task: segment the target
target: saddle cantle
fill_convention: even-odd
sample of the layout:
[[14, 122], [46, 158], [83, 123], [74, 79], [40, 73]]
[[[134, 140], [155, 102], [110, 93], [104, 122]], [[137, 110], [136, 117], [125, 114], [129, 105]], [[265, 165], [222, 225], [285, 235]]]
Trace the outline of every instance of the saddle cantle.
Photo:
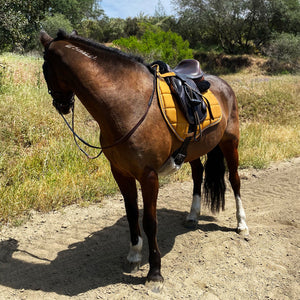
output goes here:
[[199, 61], [198, 61], [194, 59], [186, 59], [182, 61], [173, 69], [176, 74], [180, 74], [184, 75], [188, 78], [193, 79], [199, 79], [203, 78], [204, 73], [201, 69]]

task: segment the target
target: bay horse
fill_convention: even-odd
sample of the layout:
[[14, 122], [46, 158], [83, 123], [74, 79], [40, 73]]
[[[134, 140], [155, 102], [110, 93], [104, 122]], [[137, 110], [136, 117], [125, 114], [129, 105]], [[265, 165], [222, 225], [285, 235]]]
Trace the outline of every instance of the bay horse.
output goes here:
[[[100, 141], [103, 152], [109, 161], [112, 173], [123, 196], [130, 230], [130, 249], [127, 258], [134, 269], [141, 263], [142, 238], [138, 220], [139, 216], [136, 181], [140, 183], [144, 206], [143, 219], [143, 228], [148, 239], [149, 251], [149, 270], [146, 282], [162, 283], [161, 266], [161, 257], [157, 242], [157, 221], [156, 210], [159, 187], [159, 174], [162, 167], [169, 161], [172, 154], [182, 144], [170, 129], [162, 116], [155, 91], [155, 76], [153, 71], [141, 58], [126, 54], [117, 49], [107, 47], [79, 36], [75, 33], [68, 35], [62, 31], [58, 32], [57, 37], [53, 39], [43, 30], [40, 35], [40, 40], [44, 48], [44, 61], [43, 68], [45, 79], [55, 107], [62, 114], [68, 114], [74, 105], [74, 95], [77, 96], [99, 125], [101, 132]], [[239, 120], [237, 102], [234, 92], [225, 81], [215, 76], [207, 75], [206, 80], [210, 82], [210, 88], [221, 106], [222, 116], [220, 123], [204, 131], [199, 141], [192, 141], [188, 146], [185, 162], [189, 162], [191, 166], [193, 185], [193, 198], [190, 211], [186, 218], [188, 223], [197, 224], [201, 205], [201, 187], [205, 168], [205, 193], [208, 197], [212, 211], [224, 210], [224, 194], [225, 190], [224, 177], [225, 172], [224, 157], [227, 163], [230, 181], [236, 201], [237, 231], [244, 234], [249, 234], [240, 194], [240, 179], [238, 173]], [[207, 154], [207, 161], [204, 167], [199, 157]]]

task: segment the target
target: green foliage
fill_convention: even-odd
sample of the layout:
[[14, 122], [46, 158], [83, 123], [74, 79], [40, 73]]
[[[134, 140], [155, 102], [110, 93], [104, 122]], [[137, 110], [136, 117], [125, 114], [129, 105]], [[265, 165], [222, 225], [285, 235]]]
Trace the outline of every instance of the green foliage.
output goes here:
[[289, 32], [294, 33], [299, 32], [300, 18], [300, 4], [298, 0], [224, 0], [220, 1], [210, 0], [200, 0], [196, 1], [192, 0], [177, 0], [172, 2], [178, 7], [179, 18], [177, 31], [185, 38], [190, 40], [192, 47], [196, 47], [199, 43], [206, 45], [212, 45], [216, 44], [221, 47], [225, 53], [233, 54], [242, 53], [250, 53], [261, 52], [270, 39], [273, 32]]
[[143, 34], [139, 40], [136, 36], [131, 36], [128, 38], [123, 38], [113, 41], [115, 45], [136, 54], [142, 55], [149, 63], [155, 60], [161, 60], [173, 66], [183, 59], [191, 58], [193, 57], [193, 53], [189, 46], [188, 41], [184, 41], [181, 36], [177, 34], [170, 31], [166, 32], [158, 28], [150, 27]]
[[[28, 51], [39, 48], [38, 38], [37, 37], [41, 27], [49, 27], [52, 34], [61, 27], [67, 30], [76, 29], [81, 35], [102, 42], [111, 42], [117, 39], [135, 36], [140, 40], [148, 28], [142, 25], [146, 23], [167, 32], [176, 33], [189, 42], [191, 48], [198, 50], [224, 52], [228, 54], [262, 53], [275, 34], [288, 33], [296, 35], [300, 32], [300, 5], [299, 0], [226, 0], [217, 1], [213, 0], [172, 0], [178, 16], [167, 16], [161, 2], [157, 4], [154, 16], [140, 15], [134, 18], [121, 19], [117, 18], [108, 18], [101, 7], [101, 1], [95, 0], [37, 0], [33, 1], [25, 0], [16, 1], [12, 0], [0, 0], [0, 51]], [[271, 64], [283, 65], [273, 60]]]
[[300, 4], [299, 0], [273, 0], [269, 2], [272, 13], [269, 24], [273, 33], [275, 32], [280, 33], [286, 32], [287, 33], [291, 33], [295, 35], [299, 34], [300, 30]]
[[77, 27], [79, 34], [85, 37], [87, 37], [91, 39], [99, 41], [103, 41], [104, 39], [104, 37], [103, 26], [100, 26], [98, 21], [92, 20], [83, 20], [80, 25], [80, 26]]
[[275, 36], [270, 42], [266, 50], [267, 55], [272, 59], [268, 63], [268, 68], [269, 72], [275, 73], [282, 72], [285, 70], [290, 72], [293, 71], [300, 71], [300, 35], [295, 36], [294, 34], [284, 33], [279, 34]]
[[49, 15], [45, 17], [45, 18], [41, 23], [42, 27], [50, 36], [55, 37], [58, 30], [58, 29], [62, 29], [66, 31], [67, 32], [71, 32], [73, 28], [72, 24], [71, 23], [66, 17], [65, 15], [58, 13], [51, 16]]
[[0, 51], [22, 51], [25, 49], [32, 47], [32, 42], [36, 37], [36, 33], [39, 28], [39, 22], [44, 16], [50, 1], [39, 0], [31, 1], [21, 0], [23, 1], [5, 0], [0, 0]]
[[[30, 50], [38, 48], [37, 37], [40, 30], [42, 20], [44, 26], [51, 27], [51, 31], [57, 31], [59, 27], [74, 28], [84, 19], [97, 19], [103, 14], [103, 10], [100, 9], [96, 0], [36, 0], [32, 1], [26, 0], [19, 1], [9, 0], [0, 0], [0, 51], [17, 51]], [[56, 28], [57, 29], [52, 28], [57, 25], [63, 25]], [[43, 21], [46, 15], [47, 19]]]
[[25, 30], [26, 26], [28, 25], [28, 21], [25, 17], [19, 9], [18, 11], [18, 7], [13, 1], [9, 1], [0, 0], [0, 41], [1, 39], [0, 47], [0, 51], [11, 51], [22, 50], [22, 46], [27, 37]]
[[96, 19], [103, 14], [103, 10], [98, 7], [98, 1], [92, 0], [50, 0], [51, 4], [50, 5], [50, 15], [57, 14], [57, 13], [62, 14], [70, 21], [73, 26], [77, 26], [82, 20], [87, 19]]

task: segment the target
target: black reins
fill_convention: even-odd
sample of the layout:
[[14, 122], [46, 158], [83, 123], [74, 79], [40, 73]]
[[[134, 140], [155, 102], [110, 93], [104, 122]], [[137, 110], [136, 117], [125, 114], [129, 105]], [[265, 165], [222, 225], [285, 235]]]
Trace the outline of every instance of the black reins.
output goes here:
[[[128, 133], [121, 137], [112, 144], [110, 145], [101, 147], [92, 145], [87, 142], [79, 136], [76, 133], [74, 129], [74, 105], [73, 103], [72, 112], [72, 127], [66, 119], [64, 115], [59, 110], [59, 112], [63, 119], [66, 124], [72, 133], [74, 138], [75, 143], [81, 152], [85, 154], [88, 159], [95, 159], [99, 157], [103, 152], [103, 150], [111, 148], [127, 141], [138, 128], [142, 123], [145, 119], [148, 113], [153, 100], [156, 89], [156, 83], [157, 75], [155, 70], [154, 72], [153, 87], [151, 95], [147, 105], [147, 108], [144, 114], [136, 124]], [[82, 149], [78, 143], [77, 139], [84, 144], [91, 148], [98, 149], [101, 151], [95, 156], [90, 156], [87, 152]]]

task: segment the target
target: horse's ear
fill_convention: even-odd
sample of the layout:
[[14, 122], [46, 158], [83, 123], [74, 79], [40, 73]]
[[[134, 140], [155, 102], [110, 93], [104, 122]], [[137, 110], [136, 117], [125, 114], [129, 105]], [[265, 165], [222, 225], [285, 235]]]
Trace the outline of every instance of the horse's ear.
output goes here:
[[53, 39], [52, 37], [47, 34], [43, 29], [40, 33], [40, 40], [44, 47], [45, 49]]
[[73, 30], [70, 35], [73, 36], [77, 36], [78, 34], [79, 33], [75, 30]]

